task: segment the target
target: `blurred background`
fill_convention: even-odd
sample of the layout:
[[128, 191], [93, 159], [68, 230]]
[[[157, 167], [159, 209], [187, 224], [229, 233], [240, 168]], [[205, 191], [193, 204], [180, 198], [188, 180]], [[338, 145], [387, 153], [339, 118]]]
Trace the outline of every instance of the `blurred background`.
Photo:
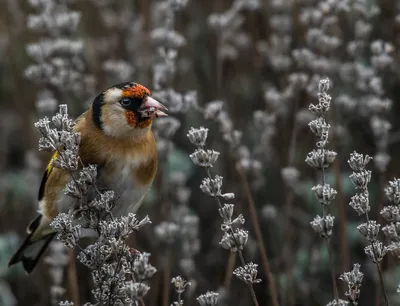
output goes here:
[[[38, 135], [33, 124], [44, 116], [53, 116], [61, 104], [67, 104], [71, 116], [75, 118], [88, 108], [94, 97], [109, 86], [125, 81], [135, 81], [151, 89], [154, 96], [170, 109], [170, 117], [157, 121], [154, 128], [159, 148], [160, 167], [152, 189], [138, 215], [149, 215], [153, 222], [129, 241], [137, 250], [151, 253], [150, 261], [158, 270], [150, 283], [151, 289], [145, 299], [146, 305], [169, 305], [177, 298], [169, 279], [179, 274], [192, 283], [183, 295], [186, 305], [196, 305], [196, 296], [209, 290], [220, 292], [218, 305], [251, 305], [251, 299], [245, 284], [231, 274], [240, 261], [218, 245], [223, 233], [217, 204], [200, 190], [199, 185], [206, 175], [205, 170], [194, 166], [188, 155], [195, 150], [186, 137], [189, 128], [203, 126], [209, 129], [207, 148], [221, 152], [212, 172], [224, 177], [223, 192], [235, 192], [235, 213], [244, 215], [249, 237], [244, 253], [245, 259], [258, 264], [258, 276], [263, 282], [254, 285], [260, 305], [273, 305], [263, 257], [260, 252], [261, 242], [266, 250], [280, 305], [325, 305], [333, 300], [329, 258], [325, 242], [311, 229], [310, 222], [323, 211], [310, 188], [321, 180], [319, 174], [304, 162], [308, 152], [315, 148], [315, 139], [307, 124], [315, 118], [308, 109], [309, 103], [317, 103], [318, 83], [321, 78], [329, 77], [332, 102], [327, 122], [331, 125], [328, 148], [338, 153], [335, 163], [326, 171], [326, 180], [339, 192], [329, 208], [336, 220], [332, 240], [335, 276], [351, 270], [354, 263], [359, 263], [364, 276], [361, 292], [361, 305], [382, 305], [376, 267], [363, 252], [367, 242], [356, 228], [365, 220], [349, 207], [350, 197], [356, 193], [348, 175], [352, 174], [347, 162], [353, 150], [375, 157], [369, 167], [373, 175], [369, 187], [371, 211], [370, 218], [386, 225], [378, 213], [387, 203], [384, 191], [388, 181], [399, 175], [400, 127], [398, 123], [400, 90], [399, 66], [400, 32], [400, 2], [391, 0], [226, 0], [210, 1], [175, 0], [0, 0], [0, 305], [52, 305], [54, 293], [64, 299], [71, 299], [64, 250], [55, 245], [31, 276], [26, 276], [20, 266], [8, 268], [8, 260], [22, 239], [27, 225], [36, 213], [38, 188], [49, 155], [38, 151]], [[400, 268], [397, 257], [388, 253], [382, 264], [385, 286], [392, 305], [399, 304]], [[86, 268], [78, 263], [80, 304], [90, 301], [91, 277]], [[346, 284], [338, 280], [340, 297], [345, 299]], [[387, 245], [388, 239], [381, 233], [379, 239]], [[261, 237], [255, 232], [259, 222]], [[251, 214], [252, 201], [257, 211]]]

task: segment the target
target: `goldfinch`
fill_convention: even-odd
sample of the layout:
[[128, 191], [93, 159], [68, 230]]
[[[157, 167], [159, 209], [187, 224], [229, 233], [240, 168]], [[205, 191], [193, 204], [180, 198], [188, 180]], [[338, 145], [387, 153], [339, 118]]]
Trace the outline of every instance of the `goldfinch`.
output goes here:
[[[145, 87], [136, 83], [128, 82], [113, 86], [96, 97], [88, 111], [82, 114], [75, 122], [74, 130], [82, 135], [79, 150], [79, 156], [84, 165], [93, 164], [98, 165], [98, 180], [119, 196], [114, 212], [115, 216], [136, 211], [150, 187], [156, 174], [157, 164], [157, 155], [155, 139], [151, 129], [153, 119], [162, 116], [167, 116], [163, 111], [168, 109], [150, 96], [150, 91]], [[31, 273], [43, 253], [55, 234], [50, 226], [51, 221], [60, 213], [68, 211], [75, 200], [64, 194], [64, 188], [71, 177], [68, 171], [52, 167], [50, 162], [44, 174], [39, 191], [39, 216], [28, 226], [26, 239], [10, 260], [9, 266], [21, 261], [27, 273]]]

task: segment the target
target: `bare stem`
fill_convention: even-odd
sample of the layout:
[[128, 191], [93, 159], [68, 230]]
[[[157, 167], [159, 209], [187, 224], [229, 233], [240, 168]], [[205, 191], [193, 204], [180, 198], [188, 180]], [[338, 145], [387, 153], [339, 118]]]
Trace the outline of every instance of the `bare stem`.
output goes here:
[[76, 267], [76, 263], [74, 251], [73, 249], [69, 249], [68, 252], [69, 261], [68, 264], [68, 271], [69, 289], [71, 298], [75, 305], [79, 305], [79, 293], [78, 280]]
[[171, 279], [170, 259], [171, 256], [170, 255], [171, 251], [169, 247], [167, 248], [166, 259], [167, 257], [166, 264], [164, 270], [163, 289], [163, 306], [169, 306], [169, 298], [170, 290], [169, 290]]
[[225, 288], [229, 288], [230, 286], [233, 273], [236, 260], [236, 253], [231, 252], [229, 256], [228, 262], [227, 264], [225, 278], [224, 282], [224, 286]]

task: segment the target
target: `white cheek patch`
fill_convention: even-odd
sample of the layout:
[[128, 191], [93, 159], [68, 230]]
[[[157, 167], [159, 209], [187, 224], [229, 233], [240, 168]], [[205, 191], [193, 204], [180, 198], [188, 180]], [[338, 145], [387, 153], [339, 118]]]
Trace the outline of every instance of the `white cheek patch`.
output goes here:
[[125, 112], [120, 106], [116, 104], [114, 105], [109, 105], [107, 113], [107, 120], [103, 120], [103, 129], [106, 134], [112, 136], [116, 137], [125, 135], [129, 135], [132, 132], [133, 128], [129, 126], [125, 118]]

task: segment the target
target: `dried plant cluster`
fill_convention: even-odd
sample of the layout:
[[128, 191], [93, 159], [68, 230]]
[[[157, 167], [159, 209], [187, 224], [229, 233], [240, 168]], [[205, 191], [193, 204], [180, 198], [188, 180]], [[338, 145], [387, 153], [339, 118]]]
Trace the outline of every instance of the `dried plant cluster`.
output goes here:
[[[275, 306], [316, 305], [396, 305], [400, 303], [400, 181], [399, 142], [400, 58], [400, 6], [398, 1], [356, 0], [231, 0], [209, 1], [173, 0], [142, 1], [136, 0], [4, 0], [0, 21], [0, 69], [5, 74], [0, 80], [0, 277], [0, 305], [168, 305], [271, 305]], [[155, 134], [159, 160], [156, 179], [140, 211], [117, 217], [112, 213], [120, 200], [117, 192], [97, 187], [98, 165], [82, 165], [79, 155], [81, 135], [74, 131], [74, 118], [87, 109], [95, 96], [110, 85], [133, 80], [151, 89], [153, 96], [168, 107], [168, 117], [156, 120], [152, 128]], [[7, 262], [27, 224], [37, 209], [36, 194], [46, 157], [37, 153], [37, 140], [41, 151], [52, 152], [51, 166], [68, 172], [71, 177], [64, 190], [74, 204], [68, 213], [59, 214], [51, 224], [57, 235], [34, 274], [28, 278], [19, 267], [8, 269]]]

